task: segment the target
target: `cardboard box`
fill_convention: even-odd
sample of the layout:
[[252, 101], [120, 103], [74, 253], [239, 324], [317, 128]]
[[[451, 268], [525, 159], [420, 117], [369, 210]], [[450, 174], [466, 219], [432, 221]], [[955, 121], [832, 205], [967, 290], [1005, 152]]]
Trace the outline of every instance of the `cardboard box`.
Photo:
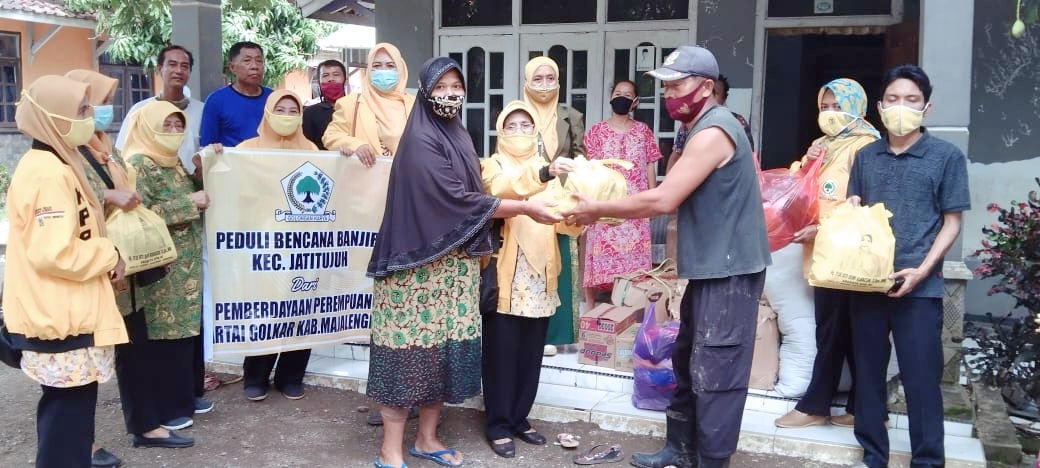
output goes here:
[[644, 309], [640, 308], [615, 306], [610, 304], [602, 304], [582, 314], [579, 320], [579, 363], [613, 368], [616, 361], [616, 340], [619, 335], [633, 325]]
[[633, 351], [636, 335], [641, 325], [637, 323], [633, 325], [617, 336], [615, 343], [616, 350], [615, 355], [615, 362], [614, 369], [619, 371], [630, 372], [634, 371], [632, 360]]

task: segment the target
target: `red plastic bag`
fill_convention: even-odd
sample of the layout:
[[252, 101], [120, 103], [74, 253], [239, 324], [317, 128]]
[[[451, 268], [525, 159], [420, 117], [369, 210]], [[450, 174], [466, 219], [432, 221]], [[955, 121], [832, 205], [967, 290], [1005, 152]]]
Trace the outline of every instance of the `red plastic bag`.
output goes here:
[[818, 196], [820, 188], [818, 176], [824, 158], [822, 156], [812, 161], [809, 165], [793, 172], [786, 168], [773, 169], [759, 172], [759, 180], [761, 189], [769, 247], [771, 251], [776, 251], [792, 242], [797, 231], [816, 222], [819, 213]]

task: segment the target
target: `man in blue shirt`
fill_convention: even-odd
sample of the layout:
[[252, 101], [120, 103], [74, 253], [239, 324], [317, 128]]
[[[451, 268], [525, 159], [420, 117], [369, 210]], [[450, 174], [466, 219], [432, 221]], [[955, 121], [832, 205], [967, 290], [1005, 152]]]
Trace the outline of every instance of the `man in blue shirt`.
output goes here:
[[943, 363], [941, 344], [943, 286], [942, 271], [943, 258], [959, 235], [963, 211], [970, 208], [966, 156], [952, 144], [931, 135], [921, 125], [922, 118], [928, 113], [932, 88], [927, 74], [917, 65], [902, 65], [889, 70], [884, 77], [881, 99], [877, 104], [888, 136], [858, 150], [851, 172], [848, 189], [849, 203], [868, 205], [883, 203], [893, 215], [889, 220], [896, 240], [894, 262], [896, 285], [888, 294], [854, 293], [850, 306], [855, 366], [855, 436], [864, 449], [863, 464], [871, 468], [888, 466], [889, 442], [884, 420], [887, 415], [885, 385], [890, 333], [893, 338], [906, 397], [911, 429], [912, 466], [942, 466], [944, 462], [943, 406], [940, 385]]
[[238, 42], [230, 47], [228, 61], [228, 68], [235, 78], [233, 83], [215, 91], [208, 96], [203, 112], [201, 126], [200, 145], [204, 147], [213, 143], [220, 143], [227, 147], [234, 147], [242, 141], [257, 136], [257, 129], [262, 118], [267, 97], [272, 89], [262, 86], [264, 63], [263, 51], [260, 45], [252, 42]]

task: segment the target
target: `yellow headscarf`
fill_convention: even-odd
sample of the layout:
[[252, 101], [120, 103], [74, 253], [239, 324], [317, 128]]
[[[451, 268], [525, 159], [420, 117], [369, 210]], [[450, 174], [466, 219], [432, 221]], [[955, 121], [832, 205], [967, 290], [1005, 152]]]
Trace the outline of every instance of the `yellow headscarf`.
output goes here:
[[[370, 49], [368, 56], [368, 65], [362, 78], [362, 89], [361, 93], [363, 100], [375, 115], [378, 125], [378, 135], [380, 140], [392, 154], [396, 154], [399, 142], [408, 118], [408, 109], [405, 103], [405, 89], [407, 85], [408, 75], [407, 66], [398, 48], [390, 43], [378, 43]], [[381, 50], [386, 52], [395, 63], [398, 74], [398, 80], [396, 86], [389, 92], [385, 93], [372, 86], [368, 76], [373, 70], [373, 64], [376, 54]], [[373, 148], [373, 151], [380, 152], [379, 148]]]
[[[97, 162], [106, 166], [115, 188], [121, 190], [128, 190], [128, 185], [127, 175], [124, 168], [110, 158], [114, 151], [114, 146], [108, 134], [102, 131], [96, 131], [90, 140], [84, 146]], [[76, 69], [66, 73], [65, 77], [81, 82], [89, 84], [90, 88], [88, 99], [91, 105], [100, 105], [118, 88], [118, 80], [92, 70]]]
[[302, 126], [297, 128], [295, 132], [287, 137], [280, 136], [270, 125], [269, 116], [274, 115], [274, 110], [278, 102], [287, 97], [295, 101], [302, 115], [303, 108], [300, 97], [290, 90], [274, 90], [266, 100], [264, 114], [258, 128], [258, 136], [241, 142], [237, 147], [244, 148], [279, 149], [304, 150], [317, 150], [316, 145], [305, 137], [302, 131]]
[[[68, 127], [68, 123], [54, 121], [48, 113], [75, 120], [80, 106], [90, 89], [89, 85], [65, 77], [54, 75], [45, 75], [40, 77], [22, 92], [22, 98], [17, 104], [15, 116], [17, 127], [22, 133], [52, 147], [55, 153], [74, 173], [79, 185], [78, 190], [87, 200], [96, 217], [104, 214], [101, 203], [87, 181], [82, 161], [82, 157], [76, 149], [67, 145], [60, 135], [58, 125]], [[104, 223], [98, 223], [101, 235], [105, 234]]]
[[536, 100], [529, 86], [535, 72], [541, 66], [550, 66], [555, 74], [559, 79], [559, 68], [555, 61], [548, 57], [540, 56], [532, 59], [525, 65], [524, 101], [529, 104], [534, 111], [534, 115], [539, 123], [537, 129], [541, 136], [547, 154], [552, 158], [556, 153], [559, 141], [557, 131], [559, 83], [552, 99], [544, 103]]
[[178, 115], [187, 123], [187, 119], [185, 113], [168, 101], [153, 100], [144, 105], [136, 112], [131, 115], [128, 127], [128, 133], [124, 146], [123, 154], [128, 158], [139, 154], [148, 157], [161, 166], [169, 168], [177, 166], [180, 162], [177, 148], [169, 150], [158, 143], [156, 135], [163, 134], [163, 124], [166, 118], [174, 114]]
[[[553, 225], [543, 225], [526, 216], [515, 216], [503, 220], [509, 231], [516, 237], [519, 248], [535, 271], [544, 272], [551, 253], [557, 248], [556, 243], [555, 229]], [[501, 164], [517, 167], [538, 154], [536, 146], [531, 152], [524, 154], [516, 150], [508, 141], [503, 139], [505, 122], [508, 116], [516, 112], [522, 112], [528, 115], [537, 130], [538, 126], [538, 120], [533, 108], [530, 104], [517, 100], [508, 103], [500, 113], [497, 119], [496, 128], [498, 133], [496, 155]], [[558, 182], [554, 181], [549, 182], [558, 186]]]

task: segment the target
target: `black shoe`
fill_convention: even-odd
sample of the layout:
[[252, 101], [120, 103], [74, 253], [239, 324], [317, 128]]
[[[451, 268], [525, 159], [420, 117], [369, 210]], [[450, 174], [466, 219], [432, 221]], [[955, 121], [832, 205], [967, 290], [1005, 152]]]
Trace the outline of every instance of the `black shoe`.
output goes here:
[[163, 438], [150, 438], [135, 434], [132, 437], [132, 447], [153, 447], [176, 448], [182, 448], [194, 446], [194, 439], [189, 437], [181, 436], [174, 431], [170, 431], [170, 436]]
[[699, 457], [698, 467], [707, 468], [729, 468], [729, 458], [717, 459], [703, 457]]
[[504, 458], [515, 458], [515, 446], [514, 442], [511, 438], [508, 442], [497, 444], [492, 440], [489, 441], [491, 447], [494, 452], [498, 455]]
[[678, 468], [693, 468], [697, 459], [692, 437], [692, 423], [688, 420], [681, 420], [669, 415], [666, 419], [666, 444], [661, 450], [655, 453], [634, 453], [631, 458], [631, 464], [641, 468], [663, 468], [669, 466], [674, 466]]
[[262, 387], [256, 386], [248, 386], [244, 388], [244, 395], [248, 400], [255, 401], [261, 401], [267, 398], [267, 389]]
[[547, 442], [546, 438], [540, 434], [536, 430], [531, 432], [519, 432], [516, 434], [518, 438], [527, 443], [535, 445], [545, 445]]
[[281, 386], [279, 390], [285, 398], [292, 400], [297, 400], [302, 399], [305, 395], [305, 386], [301, 383], [293, 383], [291, 384], [286, 384]]
[[100, 448], [92, 454], [91, 465], [92, 468], [113, 468], [121, 466], [122, 462], [123, 461], [103, 448]]

